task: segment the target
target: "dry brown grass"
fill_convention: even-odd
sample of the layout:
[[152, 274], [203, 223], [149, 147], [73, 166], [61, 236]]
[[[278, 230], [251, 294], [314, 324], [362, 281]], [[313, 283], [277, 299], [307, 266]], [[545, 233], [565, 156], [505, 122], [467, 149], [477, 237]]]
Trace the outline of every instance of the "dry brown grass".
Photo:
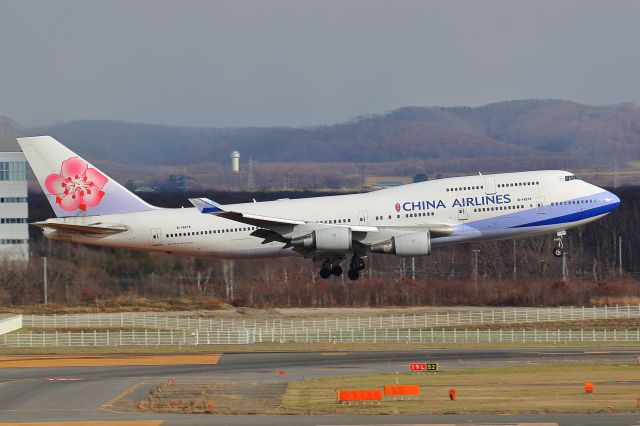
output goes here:
[[[557, 365], [453, 370], [430, 375], [397, 375], [383, 374], [306, 379], [302, 382], [291, 383], [283, 398], [283, 406], [294, 412], [331, 414], [362, 413], [382, 414], [387, 413], [451, 413], [474, 412], [510, 413], [533, 412], [606, 412], [609, 406], [615, 412], [640, 411], [636, 404], [636, 398], [640, 397], [640, 365], [592, 365]], [[380, 388], [386, 384], [395, 384], [397, 379], [400, 384], [420, 384], [423, 392], [419, 399], [400, 401], [385, 400], [378, 406], [343, 406], [336, 403], [335, 389], [353, 389]], [[595, 394], [584, 394], [583, 383], [591, 380], [595, 385]], [[454, 401], [449, 400], [448, 393], [451, 387], [455, 387], [458, 398]]]
[[0, 308], [0, 313], [31, 314], [72, 314], [95, 313], [132, 312], [156, 312], [179, 311], [212, 310], [228, 309], [232, 306], [221, 302], [219, 298], [207, 297], [193, 300], [191, 299], [175, 299], [155, 300], [138, 297], [122, 296], [114, 299], [106, 300], [100, 300], [94, 303], [78, 306], [70, 306], [52, 303], [21, 306], [4, 307]]
[[[605, 319], [565, 321], [531, 322], [526, 323], [490, 324], [477, 324], [465, 326], [453, 326], [443, 328], [453, 328], [460, 330], [468, 329], [471, 330], [481, 329], [479, 330], [497, 329], [510, 330], [535, 329], [568, 330], [566, 329], [578, 330], [582, 329], [589, 330], [596, 329], [594, 330], [605, 329], [609, 330], [616, 329], [633, 329], [640, 328], [640, 318], [620, 318], [616, 319]], [[438, 330], [444, 327], [436, 327]]]
[[484, 349], [507, 348], [529, 348], [533, 349], [554, 348], [561, 350], [568, 348], [608, 348], [612, 346], [621, 347], [637, 348], [638, 344], [633, 342], [585, 342], [559, 343], [555, 344], [533, 343], [517, 343], [450, 344], [394, 344], [390, 343], [366, 344], [357, 343], [353, 344], [313, 343], [300, 343], [282, 344], [278, 343], [238, 345], [226, 345], [170, 346], [162, 345], [150, 347], [140, 346], [78, 347], [43, 347], [21, 348], [0, 348], [0, 355], [39, 355], [94, 354], [145, 354], [149, 353], [160, 354], [172, 354], [214, 352], [220, 353], [231, 352], [253, 353], [258, 352], [311, 352], [372, 351], [384, 351], [438, 349]]
[[640, 297], [634, 296], [617, 296], [615, 297], [594, 297], [589, 300], [590, 305], [600, 306], [631, 305], [640, 305]]

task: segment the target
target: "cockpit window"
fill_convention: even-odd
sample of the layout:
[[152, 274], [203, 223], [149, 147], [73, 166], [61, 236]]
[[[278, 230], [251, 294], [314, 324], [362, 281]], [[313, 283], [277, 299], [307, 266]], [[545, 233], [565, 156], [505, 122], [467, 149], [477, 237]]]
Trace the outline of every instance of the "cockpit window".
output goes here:
[[565, 176], [565, 181], [578, 180], [583, 180], [579, 177], [574, 175], [570, 176]]

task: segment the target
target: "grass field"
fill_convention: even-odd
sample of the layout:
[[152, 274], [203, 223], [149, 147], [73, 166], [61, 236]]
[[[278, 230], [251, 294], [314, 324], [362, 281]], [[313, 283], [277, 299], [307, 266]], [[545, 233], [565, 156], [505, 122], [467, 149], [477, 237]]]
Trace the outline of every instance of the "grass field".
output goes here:
[[[497, 413], [548, 412], [606, 412], [609, 408], [614, 412], [640, 411], [637, 400], [640, 396], [640, 365], [592, 364], [588, 365], [554, 365], [495, 368], [457, 369], [428, 375], [384, 374], [314, 378], [290, 384], [282, 399], [283, 408], [296, 412], [330, 414], [352, 414], [441, 413], [486, 412]], [[378, 405], [337, 405], [335, 389], [381, 389], [383, 385], [396, 384], [420, 384], [423, 394], [416, 400], [384, 400]], [[582, 387], [587, 380], [595, 384], [595, 394], [585, 394]], [[451, 387], [456, 388], [457, 400], [451, 401], [447, 395]]]
[[308, 352], [319, 351], [323, 352], [342, 351], [377, 351], [439, 349], [468, 349], [517, 348], [555, 348], [559, 349], [574, 348], [623, 347], [638, 348], [638, 344], [633, 342], [586, 342], [582, 343], [574, 342], [570, 344], [516, 343], [456, 344], [452, 343], [442, 344], [409, 344], [381, 343], [377, 344], [347, 343], [342, 344], [320, 343], [293, 343], [289, 344], [269, 343], [259, 344], [237, 345], [159, 346], [103, 346], [97, 347], [85, 346], [62, 347], [0, 348], [0, 355], [43, 355], [50, 354], [54, 355], [77, 354], [127, 354], [131, 353], [144, 354], [150, 353], [159, 354], [201, 353], [212, 352], [220, 353], [231, 352], [244, 352], [248, 353], [263, 352], [281, 352], [285, 350], [289, 352]]

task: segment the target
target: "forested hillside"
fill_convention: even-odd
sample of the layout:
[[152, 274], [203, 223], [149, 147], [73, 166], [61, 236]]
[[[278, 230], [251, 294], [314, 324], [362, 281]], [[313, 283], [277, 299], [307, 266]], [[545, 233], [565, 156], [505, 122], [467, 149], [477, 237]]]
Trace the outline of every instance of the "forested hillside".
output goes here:
[[[38, 128], [24, 127], [7, 118], [0, 120], [0, 148], [17, 149], [11, 138], [16, 135], [51, 134], [100, 165], [108, 164], [135, 180], [159, 171], [163, 174], [177, 173], [202, 175], [201, 169], [214, 174], [208, 177], [218, 179], [228, 163], [231, 151], [239, 150], [243, 164], [251, 158], [260, 165], [264, 180], [268, 181], [268, 174], [291, 171], [292, 179], [301, 179], [301, 173], [296, 171], [296, 164], [303, 164], [305, 174], [322, 174], [325, 166], [333, 176], [372, 174], [413, 174], [419, 172], [451, 174], [536, 169], [540, 168], [597, 169], [625, 168], [640, 159], [640, 108], [632, 104], [589, 106], [561, 100], [523, 100], [502, 102], [474, 108], [467, 107], [445, 108], [406, 107], [385, 114], [365, 116], [340, 124], [303, 128], [188, 128], [109, 121], [79, 120]], [[311, 183], [301, 182], [300, 187], [314, 187]]]

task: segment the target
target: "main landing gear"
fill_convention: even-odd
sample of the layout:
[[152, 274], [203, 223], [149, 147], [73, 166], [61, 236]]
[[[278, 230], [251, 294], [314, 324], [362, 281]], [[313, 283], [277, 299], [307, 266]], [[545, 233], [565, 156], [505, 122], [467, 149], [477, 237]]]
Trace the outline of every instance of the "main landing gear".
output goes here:
[[557, 232], [557, 236], [553, 239], [556, 243], [556, 245], [553, 250], [553, 253], [555, 257], [561, 257], [563, 256], [565, 252], [563, 242], [563, 238], [566, 234], [566, 231], [562, 230]]
[[[343, 268], [341, 267], [341, 263], [344, 259], [344, 257], [337, 257], [332, 259], [325, 259], [322, 264], [320, 271], [320, 276], [324, 279], [328, 279], [331, 275], [340, 276], [343, 272]], [[359, 279], [360, 271], [364, 270], [366, 265], [363, 258], [354, 254], [354, 255], [351, 259], [349, 269], [347, 274], [350, 280], [354, 281]]]
[[348, 276], [350, 280], [354, 281], [358, 279], [360, 274], [360, 271], [365, 269], [366, 266], [364, 260], [360, 257], [354, 254], [351, 260], [350, 264], [350, 268], [348, 272]]
[[328, 279], [332, 275], [339, 276], [343, 274], [343, 270], [340, 264], [341, 259], [337, 260], [326, 259], [322, 264], [320, 272], [320, 276], [324, 279]]

